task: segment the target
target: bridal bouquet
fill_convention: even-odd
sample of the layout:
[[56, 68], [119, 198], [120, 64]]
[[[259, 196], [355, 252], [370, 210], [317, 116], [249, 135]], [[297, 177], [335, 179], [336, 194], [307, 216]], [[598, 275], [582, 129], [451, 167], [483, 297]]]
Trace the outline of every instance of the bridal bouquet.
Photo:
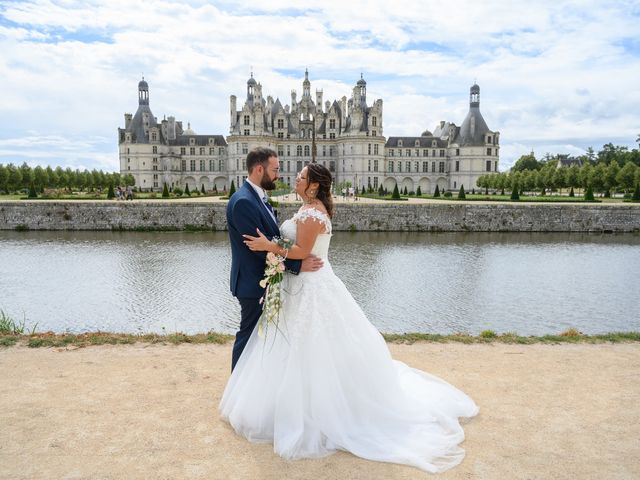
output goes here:
[[292, 240], [275, 237], [271, 240], [285, 250], [285, 256], [276, 255], [272, 252], [267, 252], [264, 277], [260, 282], [260, 286], [266, 289], [264, 294], [260, 301], [263, 306], [263, 310], [258, 327], [258, 334], [262, 337], [269, 324], [273, 324], [278, 329], [279, 316], [281, 307], [281, 283], [284, 277], [286, 254], [293, 244]]

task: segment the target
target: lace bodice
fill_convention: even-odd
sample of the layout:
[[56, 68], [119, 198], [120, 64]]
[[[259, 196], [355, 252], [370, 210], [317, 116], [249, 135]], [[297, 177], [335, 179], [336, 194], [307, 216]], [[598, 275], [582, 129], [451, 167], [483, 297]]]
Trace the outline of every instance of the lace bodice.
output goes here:
[[324, 213], [314, 208], [308, 208], [299, 211], [290, 219], [284, 221], [280, 229], [282, 237], [292, 239], [295, 243], [297, 230], [297, 223], [310, 220], [319, 222], [323, 224], [325, 228], [325, 233], [319, 234], [310, 253], [325, 260], [328, 258], [328, 252], [331, 236], [332, 226], [329, 217]]

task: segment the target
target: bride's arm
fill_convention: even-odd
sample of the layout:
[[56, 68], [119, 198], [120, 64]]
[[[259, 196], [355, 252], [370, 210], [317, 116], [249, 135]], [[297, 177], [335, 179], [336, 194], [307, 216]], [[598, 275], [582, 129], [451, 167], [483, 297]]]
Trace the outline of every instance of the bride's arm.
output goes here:
[[297, 222], [296, 243], [287, 251], [282, 247], [271, 241], [257, 228], [258, 236], [242, 235], [245, 239], [244, 243], [253, 251], [267, 251], [291, 259], [304, 259], [309, 256], [317, 237], [325, 229], [324, 224], [312, 218], [308, 218]]

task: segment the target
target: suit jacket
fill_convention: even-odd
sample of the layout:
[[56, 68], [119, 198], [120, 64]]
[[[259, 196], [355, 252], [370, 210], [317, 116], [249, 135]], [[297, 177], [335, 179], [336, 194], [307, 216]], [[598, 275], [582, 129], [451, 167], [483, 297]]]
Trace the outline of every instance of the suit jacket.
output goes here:
[[[230, 290], [235, 297], [246, 298], [260, 298], [264, 293], [264, 289], [258, 285], [264, 275], [266, 256], [266, 252], [252, 252], [244, 243], [243, 234], [257, 236], [256, 227], [268, 238], [280, 235], [279, 229], [255, 190], [248, 182], [244, 182], [241, 188], [233, 194], [228, 203], [226, 215], [232, 254], [232, 258], [230, 278]], [[301, 260], [286, 260], [287, 270], [296, 274], [300, 272]]]

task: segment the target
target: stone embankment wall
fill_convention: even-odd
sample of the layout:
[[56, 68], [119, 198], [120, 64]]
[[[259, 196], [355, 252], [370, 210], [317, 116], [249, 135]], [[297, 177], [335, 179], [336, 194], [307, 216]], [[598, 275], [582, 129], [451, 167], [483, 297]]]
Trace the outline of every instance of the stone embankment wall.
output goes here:
[[[502, 203], [490, 204], [466, 203], [434, 203], [420, 204], [385, 203], [381, 204], [338, 204], [333, 222], [335, 231], [458, 231], [569, 232], [640, 232], [640, 205], [628, 204], [548, 204]], [[24, 201], [0, 203], [0, 230], [226, 230], [225, 203], [150, 202], [81, 202]], [[292, 215], [298, 209], [297, 205], [282, 205], [278, 208], [280, 221]]]

